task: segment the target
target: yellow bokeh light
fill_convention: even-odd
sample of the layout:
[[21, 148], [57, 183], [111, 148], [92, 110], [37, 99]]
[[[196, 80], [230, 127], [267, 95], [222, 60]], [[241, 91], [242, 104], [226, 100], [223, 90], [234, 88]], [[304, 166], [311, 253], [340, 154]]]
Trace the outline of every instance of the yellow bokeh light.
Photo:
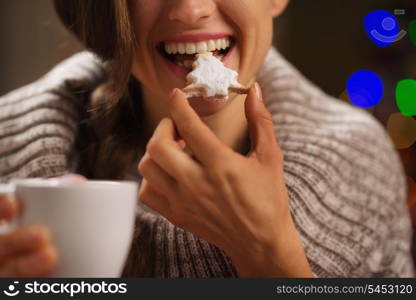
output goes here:
[[406, 117], [399, 113], [395, 113], [390, 116], [388, 122], [387, 126], [387, 130], [395, 145], [396, 149], [404, 149], [408, 148], [413, 145], [416, 141], [416, 120], [410, 117]]

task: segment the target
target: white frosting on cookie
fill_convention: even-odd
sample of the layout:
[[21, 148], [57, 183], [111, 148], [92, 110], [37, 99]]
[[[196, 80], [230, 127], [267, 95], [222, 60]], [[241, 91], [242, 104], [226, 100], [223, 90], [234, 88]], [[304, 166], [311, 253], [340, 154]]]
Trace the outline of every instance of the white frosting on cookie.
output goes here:
[[207, 98], [209, 97], [221, 101], [228, 100], [229, 88], [237, 88], [239, 89], [244, 88], [237, 80], [238, 74], [237, 72], [228, 68], [210, 52], [199, 54], [197, 54], [197, 58], [193, 64], [193, 70], [187, 76], [187, 80], [189, 85], [184, 88], [184, 90], [188, 97], [198, 97], [202, 96]]

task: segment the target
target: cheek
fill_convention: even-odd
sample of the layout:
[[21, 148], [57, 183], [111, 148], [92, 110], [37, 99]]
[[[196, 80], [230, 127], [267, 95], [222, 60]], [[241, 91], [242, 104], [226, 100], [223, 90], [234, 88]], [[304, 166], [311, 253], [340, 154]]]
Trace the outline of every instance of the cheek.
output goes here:
[[148, 37], [150, 36], [153, 25], [157, 22], [157, 18], [159, 13], [158, 1], [142, 0], [135, 0], [133, 5], [131, 7], [132, 23], [135, 41], [139, 52], [143, 52], [147, 45]]
[[253, 79], [256, 73], [262, 64], [267, 53], [271, 45], [273, 33], [273, 19], [271, 12], [270, 2], [266, 0], [257, 1], [251, 0], [223, 0], [221, 8], [230, 23], [234, 26], [238, 33], [240, 42], [240, 79], [245, 82]]
[[161, 4], [160, 0], [136, 0], [131, 4], [132, 19], [132, 23], [136, 47], [135, 56], [133, 59], [132, 73], [142, 84], [150, 86], [156, 76], [154, 67], [152, 63], [153, 62], [152, 55], [155, 55], [151, 41], [152, 31], [158, 21], [159, 15], [160, 17]]

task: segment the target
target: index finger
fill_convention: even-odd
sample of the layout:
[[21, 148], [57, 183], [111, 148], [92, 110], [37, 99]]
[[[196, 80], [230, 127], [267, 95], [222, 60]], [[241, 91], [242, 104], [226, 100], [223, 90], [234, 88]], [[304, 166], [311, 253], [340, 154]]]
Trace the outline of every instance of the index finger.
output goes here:
[[187, 99], [183, 92], [178, 89], [175, 89], [172, 94], [169, 104], [170, 113], [175, 123], [180, 136], [184, 139], [187, 145], [191, 150], [198, 161], [205, 165], [210, 165], [215, 158], [214, 154], [223, 153], [230, 151], [230, 148], [221, 141], [217, 137], [205, 123], [204, 124], [198, 115], [189, 104]]
[[17, 214], [18, 210], [18, 204], [16, 200], [16, 199], [11, 198], [14, 196], [4, 195], [0, 194], [0, 223], [3, 221], [7, 221], [11, 219]]
[[49, 229], [44, 226], [39, 225], [35, 225], [30, 227], [25, 227], [19, 228], [14, 231], [4, 235], [0, 235], [0, 265], [4, 263], [4, 261], [18, 253], [22, 253], [29, 252], [33, 250], [37, 249], [50, 242], [50, 233]]
[[147, 152], [154, 161], [167, 173], [178, 181], [179, 181], [190, 174], [198, 174], [200, 171], [200, 164], [191, 158], [175, 140], [176, 132], [174, 122], [169, 118], [164, 118], [159, 124], [154, 133], [147, 146]]

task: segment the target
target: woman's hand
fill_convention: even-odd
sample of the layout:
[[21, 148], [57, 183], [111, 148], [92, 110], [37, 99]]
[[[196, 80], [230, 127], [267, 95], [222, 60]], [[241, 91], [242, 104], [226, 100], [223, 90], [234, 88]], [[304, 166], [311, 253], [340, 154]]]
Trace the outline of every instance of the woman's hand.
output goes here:
[[[171, 118], [166, 118], [161, 121], [147, 146], [147, 150], [139, 164], [139, 170], [144, 178], [139, 195], [142, 202], [159, 212], [174, 224], [223, 249], [232, 259], [240, 276], [260, 277], [271, 276], [293, 276], [306, 277], [312, 275], [297, 231], [292, 221], [283, 174], [283, 154], [276, 141], [271, 115], [262, 103], [260, 89], [257, 84], [250, 90], [245, 103], [245, 110], [248, 123], [252, 148], [247, 157], [235, 152], [216, 137], [189, 105], [181, 90], [175, 90], [169, 102]], [[193, 154], [191, 155], [184, 151], [185, 145]]]
[[[51, 241], [49, 228], [41, 225], [32, 225], [34, 226], [20, 227], [6, 234], [0, 234], [0, 277], [44, 277], [49, 275], [57, 263], [57, 251]], [[0, 224], [9, 221], [15, 217], [20, 213], [19, 201], [4, 195], [0, 195]], [[80, 183], [86, 180], [83, 176], [75, 174], [70, 174], [56, 178], [62, 182]]]
[[[57, 257], [56, 250], [51, 244], [49, 230], [43, 226], [31, 226], [19, 228], [9, 233], [0, 235], [0, 277], [41, 277], [46, 276], [52, 270], [56, 263]], [[18, 212], [17, 202], [6, 196], [0, 195], [0, 222], [4, 222], [13, 218]]]

